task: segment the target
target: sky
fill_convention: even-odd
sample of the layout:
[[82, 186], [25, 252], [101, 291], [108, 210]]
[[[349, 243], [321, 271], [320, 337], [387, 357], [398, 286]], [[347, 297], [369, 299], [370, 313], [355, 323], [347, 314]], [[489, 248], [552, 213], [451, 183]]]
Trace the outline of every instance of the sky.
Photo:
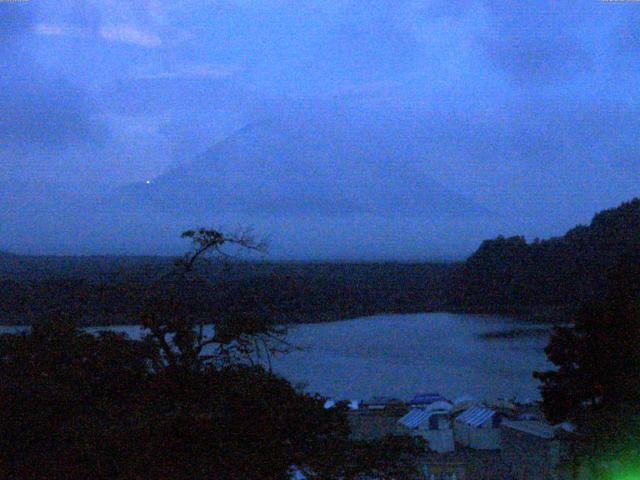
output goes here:
[[[402, 259], [463, 258], [485, 238], [522, 233], [529, 239], [559, 235], [575, 224], [588, 223], [595, 212], [637, 196], [640, 177], [640, 3], [631, 1], [558, 1], [436, 0], [295, 0], [145, 0], [115, 1], [27, 0], [0, 3], [0, 203], [0, 247], [18, 252], [67, 254], [170, 253], [181, 247], [176, 240], [180, 229], [203, 223], [223, 229], [249, 224], [270, 239], [274, 258], [377, 258]], [[214, 151], [222, 141], [224, 157], [199, 167], [198, 173], [215, 175], [215, 165], [226, 162], [227, 194], [239, 199], [234, 209], [213, 206], [208, 211], [172, 210], [159, 205], [145, 206], [121, 193], [124, 188], [166, 179]], [[315, 200], [349, 190], [361, 209], [314, 208]], [[442, 209], [435, 196], [474, 208]], [[261, 212], [254, 207], [288, 194], [288, 198]], [[432, 193], [423, 197], [407, 186], [414, 180]], [[260, 156], [265, 147], [276, 152], [267, 164]], [[413, 209], [411, 198], [422, 200], [426, 208]], [[255, 143], [255, 130], [269, 138]], [[311, 172], [325, 181], [310, 181]]]

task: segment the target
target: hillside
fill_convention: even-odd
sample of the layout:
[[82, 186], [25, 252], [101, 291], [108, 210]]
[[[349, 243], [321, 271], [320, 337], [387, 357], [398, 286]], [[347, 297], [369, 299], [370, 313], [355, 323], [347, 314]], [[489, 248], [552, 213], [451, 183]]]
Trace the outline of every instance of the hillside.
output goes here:
[[452, 310], [492, 313], [519, 314], [530, 314], [538, 317], [561, 316], [571, 311], [581, 302], [600, 291], [609, 278], [622, 262], [640, 262], [640, 199], [636, 198], [617, 207], [597, 213], [588, 226], [581, 225], [574, 228], [561, 237], [529, 243], [522, 237], [499, 238], [484, 241], [476, 252], [457, 268], [448, 287], [446, 306]]
[[[274, 321], [289, 323], [331, 321], [373, 314], [430, 311], [438, 308], [451, 266], [442, 264], [363, 263], [234, 263], [227, 266], [213, 265], [202, 272], [210, 281], [210, 286], [203, 290], [188, 292], [194, 313], [215, 310], [216, 315], [227, 317], [235, 315], [257, 315]], [[18, 257], [17, 261], [7, 262], [0, 259], [0, 324], [27, 324], [58, 311], [74, 312], [84, 325], [128, 324], [137, 322], [136, 316], [151, 283], [170, 268], [172, 259], [159, 257]]]
[[[227, 316], [243, 314], [264, 316], [278, 322], [306, 322], [329, 321], [382, 313], [403, 313], [442, 310], [497, 314], [525, 315], [542, 320], [563, 320], [582, 302], [601, 291], [621, 263], [640, 262], [640, 198], [596, 214], [588, 226], [577, 226], [561, 237], [529, 242], [519, 236], [484, 241], [475, 253], [462, 264], [397, 263], [266, 263], [237, 262], [226, 266], [212, 265], [204, 273], [210, 281], [210, 287], [196, 295], [199, 299], [193, 306], [195, 311], [205, 311], [215, 305], [216, 315]], [[58, 309], [76, 312], [85, 324], [135, 323], [137, 311], [151, 282], [171, 267], [172, 257], [126, 257], [110, 256], [76, 257], [37, 257], [0, 254], [0, 323], [27, 324]]]

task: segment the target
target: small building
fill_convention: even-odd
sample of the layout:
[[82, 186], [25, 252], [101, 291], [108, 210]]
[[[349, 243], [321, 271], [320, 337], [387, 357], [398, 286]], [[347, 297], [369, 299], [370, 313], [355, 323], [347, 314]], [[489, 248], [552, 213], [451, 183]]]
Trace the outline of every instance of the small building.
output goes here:
[[452, 404], [445, 400], [440, 400], [429, 404], [422, 408], [425, 410], [433, 412], [439, 412], [443, 413], [450, 414], [452, 409]]
[[397, 422], [402, 416], [393, 411], [387, 410], [371, 410], [362, 408], [357, 410], [347, 410], [347, 417], [351, 430], [351, 437], [355, 440], [367, 440], [367, 441], [380, 439], [388, 435], [407, 435], [406, 429]]
[[525, 412], [518, 414], [515, 419], [515, 420], [520, 421], [539, 421], [541, 420], [541, 416], [534, 413], [528, 412]]
[[541, 403], [539, 402], [529, 402], [527, 403], [521, 403], [517, 405], [517, 410], [510, 417], [520, 420], [532, 420], [545, 421], [545, 418]]
[[484, 450], [496, 450], [500, 448], [501, 438], [500, 421], [502, 417], [493, 410], [483, 407], [471, 407], [455, 418], [453, 424], [453, 428], [455, 441], [463, 446], [475, 449]]
[[384, 412], [388, 415], [396, 415], [398, 418], [406, 414], [409, 410], [405, 402], [401, 401], [401, 400], [389, 397], [374, 397], [369, 400], [362, 402], [361, 407], [372, 412]]
[[504, 420], [501, 425], [502, 433], [502, 440], [501, 457], [506, 472], [513, 480], [562, 480], [572, 478], [568, 471], [563, 468], [563, 463], [568, 457], [570, 448], [571, 428], [562, 426], [554, 427], [545, 422], [530, 420]]
[[456, 414], [464, 411], [474, 406], [478, 406], [480, 403], [478, 400], [471, 396], [467, 395], [463, 395], [453, 400], [452, 405], [451, 413]]
[[398, 399], [390, 397], [378, 396], [374, 396], [370, 400], [362, 402], [362, 405], [370, 410], [386, 410], [390, 409], [397, 410], [407, 410], [406, 404], [402, 401]]
[[516, 411], [517, 407], [516, 401], [513, 399], [509, 399], [499, 398], [490, 405], [495, 409], [499, 411], [512, 412]]
[[446, 398], [437, 393], [418, 393], [407, 403], [411, 407], [419, 408], [423, 408], [437, 402], [445, 402], [450, 404]]
[[434, 451], [440, 453], [450, 452], [455, 449], [454, 442], [453, 433], [448, 415], [444, 412], [431, 411], [426, 409], [412, 409], [410, 412], [398, 420], [399, 424], [407, 428], [410, 434], [424, 438], [428, 443], [429, 448]]

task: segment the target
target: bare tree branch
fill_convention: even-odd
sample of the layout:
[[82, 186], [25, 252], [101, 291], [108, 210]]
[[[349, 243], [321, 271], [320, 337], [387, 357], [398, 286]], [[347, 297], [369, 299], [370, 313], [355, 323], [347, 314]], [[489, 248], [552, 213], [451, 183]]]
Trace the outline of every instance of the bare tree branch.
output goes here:
[[[267, 242], [256, 240], [252, 228], [241, 230], [234, 234], [224, 234], [217, 230], [202, 228], [183, 232], [180, 238], [191, 239], [193, 251], [186, 254], [175, 262], [173, 270], [162, 276], [153, 286], [156, 296], [150, 295], [152, 309], [154, 299], [168, 307], [157, 315], [147, 314], [143, 323], [150, 331], [150, 339], [155, 341], [168, 364], [185, 366], [189, 368], [200, 368], [213, 361], [225, 363], [239, 362], [262, 363], [264, 354], [270, 370], [272, 354], [288, 352], [292, 347], [286, 340], [286, 327], [273, 325], [263, 319], [240, 315], [234, 318], [224, 320], [218, 317], [203, 318], [192, 313], [195, 306], [192, 300], [164, 298], [165, 294], [179, 297], [193, 293], [190, 289], [202, 287], [214, 288], [206, 279], [199, 277], [196, 271], [197, 264], [210, 258], [220, 261], [226, 265], [228, 261], [237, 257], [225, 247], [236, 248], [243, 251], [267, 253]], [[213, 325], [213, 332], [207, 335], [204, 328], [207, 323]], [[168, 292], [163, 290], [169, 284]], [[181, 302], [187, 302], [181, 308]]]

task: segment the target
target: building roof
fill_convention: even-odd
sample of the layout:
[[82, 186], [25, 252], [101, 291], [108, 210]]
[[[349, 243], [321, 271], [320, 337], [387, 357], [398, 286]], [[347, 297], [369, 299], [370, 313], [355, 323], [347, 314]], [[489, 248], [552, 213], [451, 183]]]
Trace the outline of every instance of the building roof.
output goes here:
[[541, 438], [546, 439], [554, 438], [555, 434], [555, 429], [550, 425], [544, 422], [529, 420], [516, 421], [506, 420], [501, 423], [507, 427], [521, 432]]
[[398, 419], [398, 423], [406, 427], [411, 428], [415, 428], [423, 422], [427, 421], [431, 415], [431, 412], [428, 412], [419, 408], [415, 408], [412, 410], [399, 420]]
[[426, 411], [422, 409], [412, 409], [411, 411], [397, 421], [399, 423], [409, 428], [417, 428], [419, 425], [428, 420], [432, 413], [433, 412]]
[[416, 405], [420, 404], [425, 405], [439, 401], [446, 401], [446, 399], [437, 393], [417, 393], [409, 403], [409, 405]]
[[454, 399], [453, 404], [456, 405], [467, 403], [472, 403], [477, 401], [478, 400], [473, 397], [465, 394], [461, 396]]
[[411, 429], [414, 429], [428, 422], [428, 430], [439, 430], [447, 427], [444, 426], [442, 420], [446, 418], [446, 425], [450, 425], [446, 414], [418, 408], [412, 410], [404, 416], [398, 420], [399, 424]]
[[453, 407], [452, 407], [451, 403], [445, 400], [438, 400], [423, 407], [427, 410], [432, 412], [437, 411], [444, 411], [449, 412], [451, 411]]
[[481, 425], [494, 416], [496, 412], [490, 409], [481, 407], [471, 407], [463, 412], [462, 414], [456, 417], [456, 421], [468, 424], [472, 426], [479, 426]]

